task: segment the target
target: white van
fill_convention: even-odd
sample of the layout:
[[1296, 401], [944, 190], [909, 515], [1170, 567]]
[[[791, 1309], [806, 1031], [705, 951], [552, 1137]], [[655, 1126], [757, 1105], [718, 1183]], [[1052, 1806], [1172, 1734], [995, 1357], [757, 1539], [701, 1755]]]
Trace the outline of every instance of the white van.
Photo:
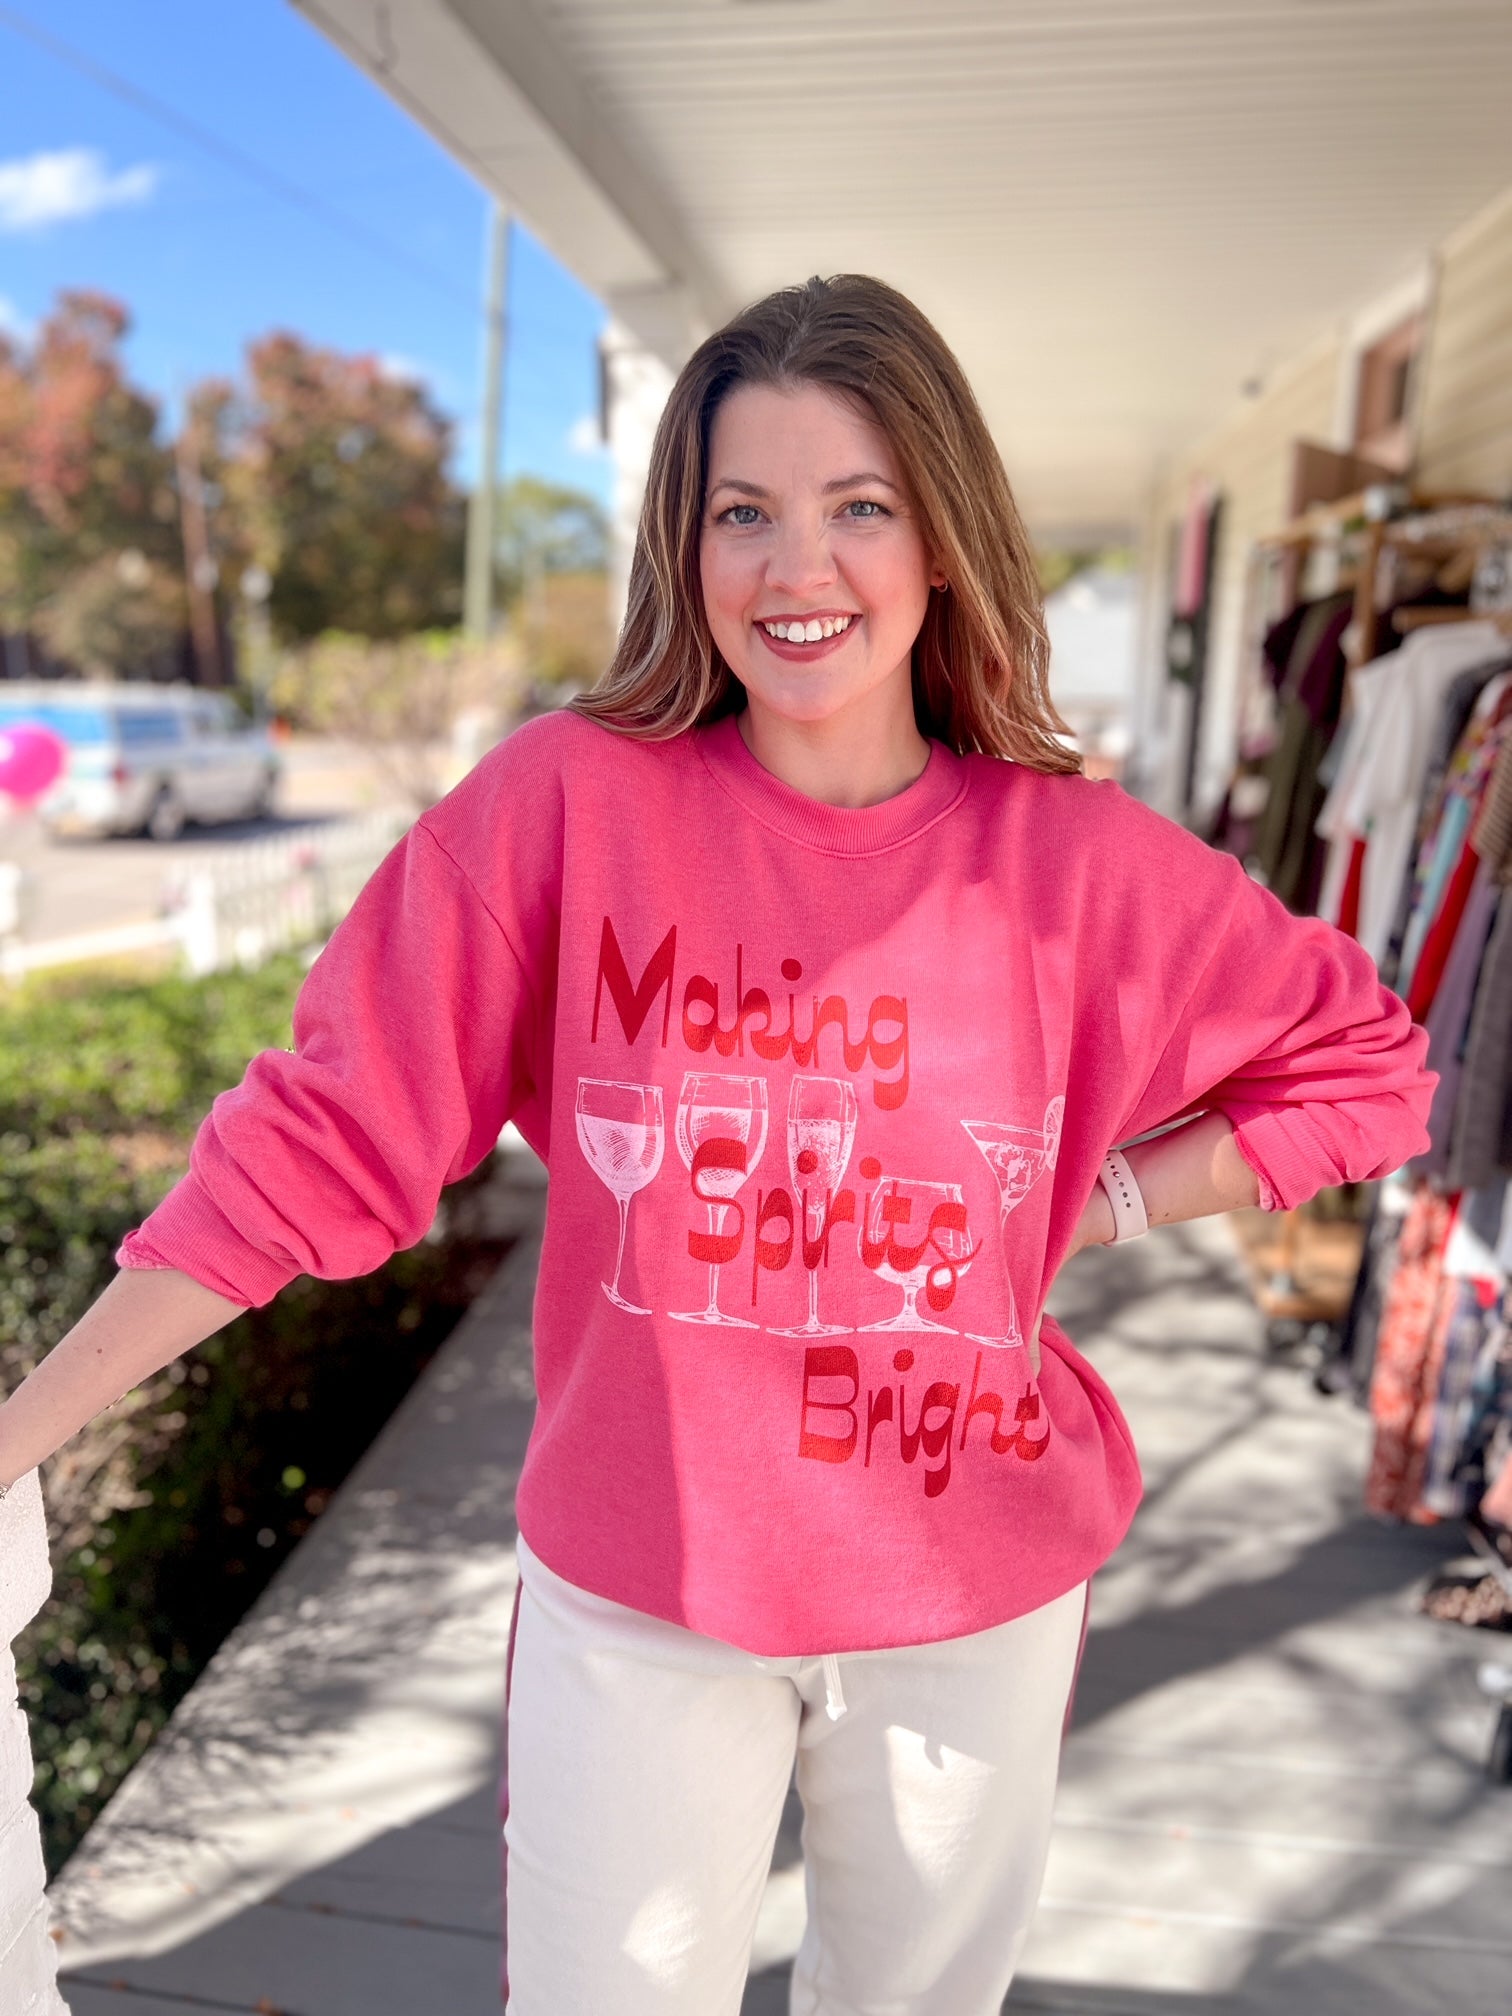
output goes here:
[[37, 802], [38, 817], [49, 834], [146, 834], [164, 842], [176, 837], [186, 825], [264, 816], [272, 811], [283, 764], [266, 731], [248, 725], [228, 697], [185, 684], [157, 685], [110, 682], [0, 682], [0, 729], [30, 723], [50, 728], [68, 747], [64, 773]]

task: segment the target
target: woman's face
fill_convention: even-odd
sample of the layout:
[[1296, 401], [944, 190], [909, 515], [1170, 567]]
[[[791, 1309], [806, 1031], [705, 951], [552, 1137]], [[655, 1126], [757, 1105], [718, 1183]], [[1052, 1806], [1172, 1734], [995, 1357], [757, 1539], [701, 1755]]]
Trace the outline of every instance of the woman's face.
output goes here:
[[841, 398], [809, 383], [788, 390], [739, 385], [721, 401], [712, 425], [700, 555], [703, 598], [713, 640], [752, 703], [794, 723], [819, 723], [843, 713], [897, 681], [908, 691], [911, 649], [925, 615], [930, 586], [943, 580], [925, 544], [891, 446], [878, 425]]

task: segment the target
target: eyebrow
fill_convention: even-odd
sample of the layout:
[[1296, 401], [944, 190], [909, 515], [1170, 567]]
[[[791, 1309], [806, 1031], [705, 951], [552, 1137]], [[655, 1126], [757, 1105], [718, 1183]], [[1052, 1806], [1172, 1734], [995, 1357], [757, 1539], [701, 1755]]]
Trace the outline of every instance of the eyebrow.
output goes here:
[[[902, 494], [899, 487], [878, 472], [863, 471], [836, 478], [825, 484], [821, 494], [830, 495], [846, 490], [867, 485], [876, 485], [887, 489], [898, 495]], [[710, 496], [722, 489], [731, 489], [751, 498], [766, 498], [771, 494], [762, 487], [739, 478], [727, 477], [720, 479], [710, 487]]]

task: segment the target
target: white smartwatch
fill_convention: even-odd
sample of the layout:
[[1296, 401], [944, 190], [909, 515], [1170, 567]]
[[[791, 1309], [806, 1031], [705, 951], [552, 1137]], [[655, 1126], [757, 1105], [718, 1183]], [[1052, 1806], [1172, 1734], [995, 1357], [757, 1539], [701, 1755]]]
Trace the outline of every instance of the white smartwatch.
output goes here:
[[1099, 1171], [1099, 1180], [1112, 1205], [1115, 1222], [1114, 1244], [1142, 1236], [1149, 1228], [1148, 1216], [1142, 1194], [1128, 1159], [1116, 1149], [1109, 1149]]

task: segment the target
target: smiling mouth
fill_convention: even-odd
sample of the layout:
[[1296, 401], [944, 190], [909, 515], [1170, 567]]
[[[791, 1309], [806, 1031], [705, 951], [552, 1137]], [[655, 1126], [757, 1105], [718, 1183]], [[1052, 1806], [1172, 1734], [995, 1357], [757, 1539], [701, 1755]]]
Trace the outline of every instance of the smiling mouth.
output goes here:
[[795, 644], [813, 644], [846, 634], [857, 619], [852, 612], [808, 618], [757, 619], [757, 626], [769, 639]]

